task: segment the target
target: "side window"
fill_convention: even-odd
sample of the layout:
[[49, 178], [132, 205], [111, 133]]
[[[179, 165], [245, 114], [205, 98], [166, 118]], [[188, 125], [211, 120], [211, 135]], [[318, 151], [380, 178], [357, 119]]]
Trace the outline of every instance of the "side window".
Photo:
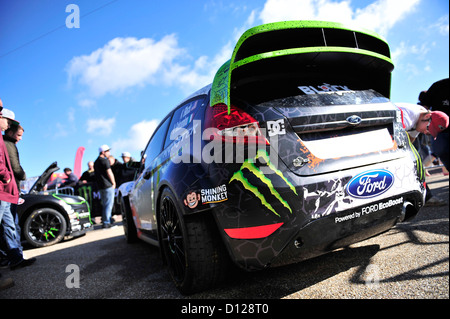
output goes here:
[[153, 135], [145, 151], [146, 158], [145, 161], [145, 167], [147, 168], [160, 153], [161, 153], [163, 144], [166, 134], [168, 126], [170, 122], [170, 116], [169, 116]]
[[186, 128], [192, 122], [195, 115], [197, 111], [200, 107], [203, 100], [205, 99], [203, 95], [201, 98], [191, 101], [183, 105], [174, 111], [174, 114], [165, 140], [164, 149], [167, 148], [172, 141], [170, 138], [171, 132], [179, 128]]

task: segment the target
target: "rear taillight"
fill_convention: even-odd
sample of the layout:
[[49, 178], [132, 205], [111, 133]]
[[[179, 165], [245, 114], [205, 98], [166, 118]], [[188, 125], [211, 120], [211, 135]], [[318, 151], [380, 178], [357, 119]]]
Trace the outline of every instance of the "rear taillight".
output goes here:
[[223, 141], [228, 142], [238, 143], [242, 142], [248, 144], [261, 143], [269, 145], [269, 143], [263, 134], [262, 134], [257, 120], [247, 113], [235, 106], [231, 105], [229, 111], [227, 106], [222, 104], [212, 107], [208, 107], [206, 114], [206, 128], [214, 128], [214, 135], [221, 137]]

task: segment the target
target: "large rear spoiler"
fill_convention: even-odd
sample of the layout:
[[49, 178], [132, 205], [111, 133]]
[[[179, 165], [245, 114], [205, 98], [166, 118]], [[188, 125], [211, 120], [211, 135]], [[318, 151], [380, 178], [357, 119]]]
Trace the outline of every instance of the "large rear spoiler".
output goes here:
[[317, 79], [324, 78], [336, 80], [344, 80], [360, 89], [373, 89], [390, 98], [391, 74], [394, 66], [390, 57], [390, 50], [387, 42], [377, 34], [368, 30], [354, 28], [338, 23], [316, 21], [288, 21], [261, 25], [248, 30], [241, 36], [234, 49], [231, 59], [224, 64], [216, 73], [211, 90], [210, 105], [224, 104], [229, 107], [231, 91], [242, 85], [267, 78], [282, 77], [284, 73], [307, 79]]

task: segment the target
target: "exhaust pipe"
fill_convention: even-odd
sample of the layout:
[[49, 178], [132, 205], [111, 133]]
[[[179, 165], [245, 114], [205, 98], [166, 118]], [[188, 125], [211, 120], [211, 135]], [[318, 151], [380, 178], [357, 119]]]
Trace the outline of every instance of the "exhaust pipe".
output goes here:
[[398, 222], [403, 222], [409, 220], [413, 218], [417, 215], [418, 211], [414, 205], [410, 202], [409, 201], [405, 201], [402, 208], [402, 212], [400, 218], [399, 216]]

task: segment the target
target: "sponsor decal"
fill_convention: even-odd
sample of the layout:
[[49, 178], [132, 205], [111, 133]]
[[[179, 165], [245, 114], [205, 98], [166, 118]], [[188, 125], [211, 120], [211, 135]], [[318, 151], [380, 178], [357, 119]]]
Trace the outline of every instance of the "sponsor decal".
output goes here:
[[271, 193], [282, 205], [288, 209], [292, 215], [292, 210], [287, 202], [281, 196], [274, 187], [272, 182], [259, 168], [254, 165], [255, 160], [262, 158], [270, 169], [283, 180], [290, 189], [297, 195], [295, 188], [271, 162], [269, 156], [265, 150], [259, 150], [255, 158], [256, 159], [248, 159], [244, 162], [240, 168], [240, 170], [234, 173], [229, 182], [230, 183], [234, 181], [241, 183], [244, 187], [246, 189], [255, 195], [261, 202], [264, 206], [272, 212], [279, 217], [280, 216], [266, 199], [256, 186], [252, 185], [244, 175], [244, 170], [249, 171], [268, 187]]
[[347, 221], [361, 217], [372, 213], [377, 212], [390, 207], [402, 204], [404, 200], [403, 197], [402, 197], [395, 199], [391, 199], [387, 201], [363, 207], [358, 211], [355, 211], [349, 214], [342, 216], [339, 217], [335, 217], [335, 223], [339, 223]]
[[281, 120], [271, 121], [267, 121], [267, 125], [268, 135], [271, 136], [286, 134], [285, 129], [285, 124], [284, 119], [279, 119]]
[[227, 192], [227, 188], [225, 184], [222, 185], [214, 188], [208, 189], [202, 189], [200, 193], [201, 193], [201, 200], [203, 204], [214, 203], [222, 202], [227, 200], [228, 198]]
[[202, 189], [198, 192], [195, 191], [189, 192], [184, 200], [184, 204], [191, 209], [196, 208], [200, 203], [204, 205], [205, 204], [217, 203], [225, 201], [228, 199], [227, 188], [226, 184], [224, 184], [214, 188]]
[[200, 200], [200, 195], [199, 195], [195, 191], [191, 192], [187, 195], [185, 200], [184, 201], [185, 206], [190, 207], [188, 208], [192, 209], [197, 207]]
[[349, 182], [346, 187], [347, 192], [350, 196], [358, 198], [370, 198], [375, 197], [384, 193], [393, 185], [394, 181], [394, 175], [387, 170], [381, 169], [377, 170], [373, 170], [361, 173], [352, 178]]
[[304, 207], [308, 207], [308, 211], [312, 219], [317, 219], [329, 215], [334, 212], [343, 211], [350, 207], [354, 199], [346, 195], [344, 183], [340, 178], [333, 180], [329, 180], [326, 184], [325, 182], [315, 186], [315, 189], [309, 190], [307, 187], [303, 187], [303, 197]]
[[299, 86], [298, 88], [305, 94], [332, 94], [336, 93], [339, 94], [351, 92], [355, 92], [347, 87], [348, 86], [342, 85], [333, 85], [325, 83], [324, 84], [317, 86]]

